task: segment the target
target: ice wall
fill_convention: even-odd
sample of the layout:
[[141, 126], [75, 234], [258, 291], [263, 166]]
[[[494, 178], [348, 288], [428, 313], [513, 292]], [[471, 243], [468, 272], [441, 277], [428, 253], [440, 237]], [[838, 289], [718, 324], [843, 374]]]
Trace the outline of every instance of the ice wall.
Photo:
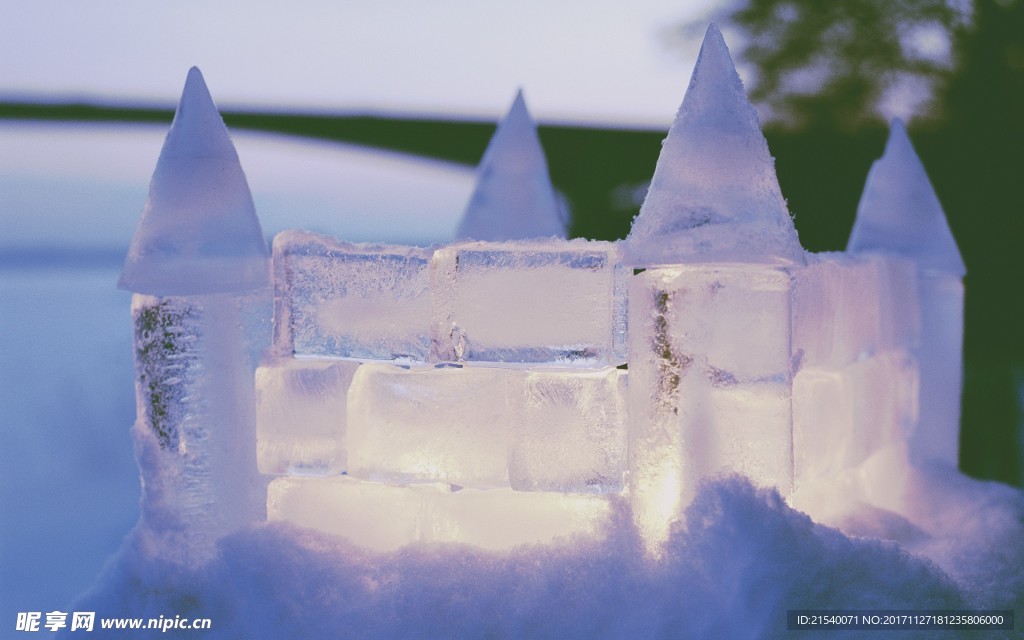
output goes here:
[[238, 158], [197, 68], [189, 72], [180, 104], [154, 173], [150, 194], [128, 255], [119, 286], [134, 292], [132, 310], [136, 375], [137, 419], [134, 434], [143, 479], [142, 530], [161, 541], [156, 545], [177, 559], [198, 560], [211, 553], [216, 540], [239, 527], [265, 518], [264, 482], [257, 473], [253, 373], [259, 356], [269, 341], [270, 289], [268, 252]]
[[566, 237], [566, 212], [563, 203], [556, 193], [550, 181], [546, 160], [533, 120], [527, 110], [522, 92], [519, 90], [505, 118], [499, 124], [487, 148], [477, 171], [477, 183], [456, 234], [456, 238], [486, 241], [501, 241], [548, 237]]
[[902, 256], [915, 262], [919, 271], [917, 291], [920, 308], [920, 341], [914, 351], [920, 366], [920, 419], [910, 438], [911, 454], [918, 461], [937, 461], [954, 466], [958, 464], [960, 403], [962, 379], [963, 309], [965, 267], [941, 206], [921, 162], [912, 146], [902, 122], [898, 119], [891, 122], [890, 135], [882, 157], [874, 163], [869, 173], [847, 249], [851, 253], [877, 253]]

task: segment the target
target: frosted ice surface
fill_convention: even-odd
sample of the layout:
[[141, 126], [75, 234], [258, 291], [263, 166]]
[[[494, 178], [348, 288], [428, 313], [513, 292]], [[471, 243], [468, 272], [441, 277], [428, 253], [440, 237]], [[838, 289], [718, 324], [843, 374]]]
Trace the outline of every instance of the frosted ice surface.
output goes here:
[[[134, 295], [132, 299], [136, 377], [137, 428], [148, 463], [140, 462], [143, 484], [142, 513], [161, 511], [172, 514], [147, 523], [164, 534], [185, 535], [184, 547], [174, 551], [183, 558], [197, 558], [211, 552], [218, 537], [264, 517], [265, 503], [257, 470], [253, 382], [253, 343], [266, 343], [269, 332], [254, 324], [244, 333], [238, 328], [246, 323], [245, 307], [260, 307], [260, 296], [228, 293], [189, 297]], [[175, 516], [181, 522], [169, 523]]]
[[[900, 308], [893, 308], [897, 302], [885, 296], [907, 293], [897, 274], [886, 274], [886, 261], [879, 258], [830, 253], [810, 256], [808, 266], [794, 273], [793, 318], [793, 350], [799, 365], [840, 367], [870, 356], [888, 346], [886, 342], [897, 337], [912, 339], [917, 322], [916, 293], [903, 301]], [[895, 313], [892, 317], [883, 317], [883, 300], [886, 304], [884, 311]]]
[[872, 165], [858, 208], [856, 218], [847, 247], [850, 252], [876, 251], [894, 253], [913, 258], [926, 270], [943, 272], [964, 276], [966, 269], [942, 208], [923, 166], [908, 137], [903, 123], [895, 118], [890, 125], [890, 133], [883, 156]]
[[344, 243], [302, 231], [284, 231], [274, 239], [275, 301], [275, 352], [279, 355], [300, 355], [365, 359], [425, 361], [430, 353], [431, 303], [429, 263], [432, 251], [409, 246]]
[[906, 350], [892, 350], [841, 368], [823, 367], [807, 367], [796, 374], [793, 384], [793, 423], [794, 471], [797, 485], [836, 477], [842, 471], [854, 468], [879, 449], [905, 438], [918, 418], [918, 382], [917, 363]]
[[342, 537], [360, 546], [378, 550], [391, 550], [415, 542], [452, 542], [468, 544], [494, 550], [501, 550], [524, 544], [548, 543], [574, 535], [597, 536], [608, 524], [611, 510], [609, 502], [601, 496], [522, 492], [505, 489], [462, 489], [455, 491], [441, 483], [395, 486], [345, 477], [329, 478], [277, 478], [268, 488], [268, 519], [286, 521]]
[[732, 266], [647, 269], [630, 280], [629, 444], [631, 497], [635, 518], [647, 541], [655, 546], [666, 537], [670, 521], [679, 518], [700, 481], [714, 474], [732, 471], [749, 475], [755, 482], [776, 486], [784, 493], [792, 489], [792, 459], [790, 377], [790, 277], [783, 269]]
[[626, 305], [625, 300], [627, 271], [619, 262], [614, 244], [605, 242], [548, 240], [501, 243], [462, 243], [437, 250], [432, 267], [435, 298], [435, 355], [439, 360], [580, 367], [601, 366], [625, 362]]
[[520, 90], [516, 96], [508, 113], [498, 127], [489, 144], [478, 169], [477, 183], [456, 234], [456, 238], [486, 241], [502, 241], [555, 236], [565, 238], [565, 211], [550, 181], [546, 160], [536, 130]]
[[614, 368], [594, 371], [533, 371], [526, 376], [524, 418], [515, 425], [509, 464], [511, 486], [516, 490], [602, 493], [621, 491], [625, 466], [626, 428], [626, 373]]
[[178, 295], [247, 290], [268, 285], [270, 279], [268, 251], [238, 157], [199, 71], [193, 67], [189, 72], [179, 105], [156, 166], [150, 186], [149, 196], [130, 248], [119, 284], [121, 288], [154, 295]]
[[494, 368], [426, 367], [408, 369], [391, 365], [366, 363], [357, 370], [350, 387], [348, 406], [348, 451], [349, 473], [354, 477], [398, 483], [417, 482], [443, 482], [463, 486], [508, 486], [508, 460], [512, 429], [522, 416], [521, 403], [524, 373], [518, 371]]
[[[639, 296], [631, 318], [657, 316], [670, 333], [666, 335], [681, 358], [694, 362], [714, 384], [788, 379], [790, 366], [790, 274], [770, 267], [716, 266], [650, 269], [634, 277], [635, 287], [629, 298]], [[655, 357], [663, 356], [647, 346], [643, 351]]]
[[627, 261], [634, 266], [656, 266], [692, 262], [723, 262], [804, 263], [803, 252], [776, 177], [774, 165], [754, 109], [747, 98], [718, 27], [709, 26], [684, 99], [663, 146], [649, 190], [625, 244]]
[[335, 361], [285, 358], [260, 367], [255, 373], [256, 395], [257, 453], [259, 469], [263, 474], [286, 474], [317, 475], [341, 473], [346, 470], [346, 405], [349, 385], [359, 363], [352, 361]]

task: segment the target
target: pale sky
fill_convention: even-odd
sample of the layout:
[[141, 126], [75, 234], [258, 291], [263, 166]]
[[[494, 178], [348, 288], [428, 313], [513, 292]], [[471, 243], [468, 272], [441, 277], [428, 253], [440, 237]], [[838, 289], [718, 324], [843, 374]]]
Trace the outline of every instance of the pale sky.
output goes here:
[[668, 126], [681, 101], [699, 48], [699, 36], [683, 46], [667, 44], [666, 30], [703, 13], [712, 0], [520, 0], [516, 2], [437, 0], [312, 1], [287, 3], [265, 0], [146, 2], [135, 0], [0, 0], [0, 97], [82, 98], [101, 101], [155, 102], [172, 106], [180, 92], [189, 66], [199, 66], [221, 108], [234, 106], [466, 115], [495, 119], [505, 111], [520, 86], [537, 120]]

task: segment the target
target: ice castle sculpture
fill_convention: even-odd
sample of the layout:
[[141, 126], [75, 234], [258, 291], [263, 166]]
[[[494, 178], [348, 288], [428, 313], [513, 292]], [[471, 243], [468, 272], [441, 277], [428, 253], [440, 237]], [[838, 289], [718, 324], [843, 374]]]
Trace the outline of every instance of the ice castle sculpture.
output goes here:
[[666, 139], [647, 197], [626, 241], [566, 240], [533, 123], [519, 95], [487, 151], [461, 234], [468, 239], [430, 248], [345, 242], [296, 230], [278, 234], [269, 257], [237, 157], [198, 70], [192, 70], [153, 178], [150, 195], [120, 285], [133, 291], [138, 413], [134, 434], [144, 480], [143, 528], [163, 547], [201, 559], [220, 535], [265, 517], [337, 534], [369, 548], [389, 549], [417, 541], [454, 541], [495, 548], [598, 533], [618, 505], [625, 505], [651, 548], [657, 548], [703, 478], [735, 471], [789, 496], [837, 477], [884, 447], [905, 442], [914, 458], [956, 465], [964, 267], [940, 206], [900, 123], [895, 122], [884, 155], [871, 170], [846, 253], [809, 254], [802, 249], [777, 181], [772, 157], [719, 31], [710, 27], [682, 105]]

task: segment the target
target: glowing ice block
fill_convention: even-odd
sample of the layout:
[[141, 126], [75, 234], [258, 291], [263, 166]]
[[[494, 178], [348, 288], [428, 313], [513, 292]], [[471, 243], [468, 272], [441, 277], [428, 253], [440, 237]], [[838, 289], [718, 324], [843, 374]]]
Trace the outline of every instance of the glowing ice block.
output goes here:
[[[793, 316], [793, 346], [795, 358], [800, 366], [820, 366], [841, 367], [867, 357], [888, 347], [887, 342], [903, 334], [911, 335], [916, 318], [916, 310], [911, 299], [905, 302], [907, 315], [886, 317], [884, 313], [901, 311], [892, 307], [895, 301], [891, 300], [883, 313], [883, 292], [902, 293], [901, 283], [885, 279], [882, 260], [872, 257], [861, 257], [835, 253], [810, 255], [808, 267], [794, 271]], [[901, 327], [895, 325], [899, 321], [905, 324]]]
[[275, 236], [273, 254], [275, 277], [275, 354], [385, 360], [426, 361], [430, 352], [431, 303], [429, 262], [431, 254], [429, 250], [405, 246], [344, 243], [306, 232], [286, 231]]
[[648, 267], [697, 262], [744, 262], [786, 264], [803, 264], [804, 256], [774, 170], [774, 162], [762, 133], [755, 109], [749, 102], [718, 28], [713, 24], [708, 28], [684, 99], [665, 140], [647, 196], [624, 244], [625, 259], [631, 266]]
[[625, 298], [627, 271], [619, 264], [614, 244], [605, 242], [548, 240], [501, 243], [461, 243], [437, 250], [432, 266], [435, 301], [435, 356], [442, 361], [497, 363], [539, 366], [598, 367], [625, 362], [626, 305]]
[[534, 371], [526, 375], [523, 419], [514, 425], [509, 466], [511, 486], [516, 490], [602, 493], [622, 490], [625, 465], [627, 405], [625, 371], [612, 368], [593, 371]]
[[843, 471], [853, 468], [884, 447], [905, 438], [918, 419], [918, 364], [905, 349], [883, 353], [841, 368], [807, 367], [798, 372], [793, 381], [793, 423], [794, 471], [796, 485], [801, 488], [815, 482], [830, 481]]
[[359, 363], [351, 361], [336, 361], [283, 358], [257, 368], [255, 376], [256, 394], [257, 455], [260, 472], [266, 474], [298, 474], [303, 475], [336, 474], [346, 471], [346, 411], [348, 388]]
[[508, 459], [513, 427], [521, 420], [523, 372], [496, 368], [450, 367], [425, 367], [408, 369], [391, 365], [366, 363], [357, 370], [350, 386], [348, 408], [348, 451], [349, 473], [355, 477], [397, 483], [420, 482], [441, 482], [464, 486], [508, 486]]
[[327, 478], [278, 478], [269, 485], [267, 511], [269, 520], [286, 521], [345, 538], [357, 545], [377, 550], [391, 550], [415, 542], [440, 542], [463, 543], [493, 550], [505, 550], [519, 545], [567, 542], [575, 536], [596, 537], [606, 531], [611, 511], [610, 502], [603, 496], [518, 492], [506, 488], [485, 490], [463, 489], [455, 491], [443, 483], [396, 486], [344, 477]]
[[477, 171], [477, 183], [457, 232], [456, 238], [486, 241], [503, 241], [547, 237], [565, 237], [565, 211], [550, 181], [545, 157], [533, 122], [520, 90], [516, 96], [508, 113], [498, 125]]
[[722, 472], [742, 472], [761, 484], [777, 486], [784, 494], [792, 489], [791, 399], [789, 392], [789, 277], [786, 272], [767, 267], [758, 268], [681, 267], [649, 269], [633, 277], [630, 287], [629, 440], [630, 491], [636, 521], [649, 543], [655, 546], [666, 536], [670, 521], [679, 517], [701, 480]]

